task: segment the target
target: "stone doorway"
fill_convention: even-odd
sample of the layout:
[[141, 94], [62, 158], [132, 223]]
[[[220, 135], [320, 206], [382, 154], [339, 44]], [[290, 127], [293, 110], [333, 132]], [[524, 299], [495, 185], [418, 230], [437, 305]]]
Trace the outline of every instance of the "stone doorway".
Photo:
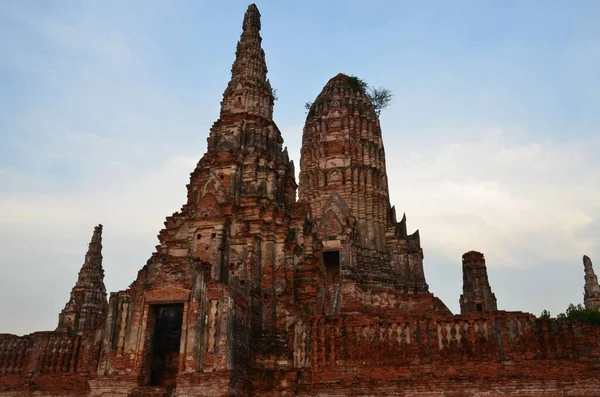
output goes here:
[[152, 351], [150, 365], [150, 385], [155, 386], [174, 387], [176, 384], [176, 379], [179, 367], [179, 361], [180, 343], [182, 331], [183, 310], [184, 304], [167, 304], [165, 305], [155, 305], [151, 306], [155, 320], [152, 338]]
[[324, 251], [323, 254], [323, 259], [327, 274], [327, 280], [329, 283], [338, 284], [340, 283], [340, 251]]

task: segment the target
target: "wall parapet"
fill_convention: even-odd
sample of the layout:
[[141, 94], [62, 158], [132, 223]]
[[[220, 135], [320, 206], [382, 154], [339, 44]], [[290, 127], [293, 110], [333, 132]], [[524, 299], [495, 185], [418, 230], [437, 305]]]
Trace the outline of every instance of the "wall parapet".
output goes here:
[[93, 335], [84, 336], [80, 335], [70, 335], [66, 333], [50, 331], [51, 332], [37, 332], [29, 335], [21, 336], [6, 334], [0, 334], [0, 391], [14, 390], [26, 388], [37, 388], [45, 383], [48, 378], [56, 378], [58, 374], [62, 378], [66, 376], [65, 381], [57, 382], [53, 387], [59, 388], [64, 387], [71, 389], [84, 388], [90, 372], [95, 369], [95, 365], [89, 361], [95, 357], [94, 343], [85, 343], [93, 341]]
[[484, 314], [474, 313], [467, 315], [432, 317], [425, 320], [407, 317], [383, 318], [371, 317], [358, 314], [345, 314], [334, 316], [317, 316], [298, 320], [294, 326], [294, 367], [320, 369], [328, 368], [334, 371], [355, 371], [359, 368], [375, 368], [383, 366], [403, 367], [412, 371], [427, 365], [455, 366], [469, 362], [501, 363], [508, 366], [532, 360], [568, 360], [584, 366], [600, 367], [600, 328], [583, 324], [537, 319], [534, 315], [518, 312], [494, 312]]

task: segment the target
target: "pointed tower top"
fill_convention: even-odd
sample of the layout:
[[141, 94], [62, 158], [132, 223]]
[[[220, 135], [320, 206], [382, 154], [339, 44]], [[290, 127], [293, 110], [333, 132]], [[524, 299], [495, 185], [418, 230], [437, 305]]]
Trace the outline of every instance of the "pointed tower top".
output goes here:
[[76, 333], [88, 331], [95, 328], [105, 317], [107, 310], [106, 289], [104, 283], [104, 271], [102, 267], [102, 224], [94, 227], [94, 231], [85, 256], [85, 260], [79, 272], [78, 279], [71, 292], [70, 299], [59, 316], [59, 324], [57, 330], [67, 331]]
[[591, 259], [586, 255], [583, 255], [583, 260], [584, 268], [586, 271], [590, 271], [590, 269], [593, 273], [593, 267]]
[[270, 120], [272, 116], [274, 99], [274, 94], [267, 77], [267, 69], [264, 52], [261, 46], [262, 39], [260, 35], [261, 24], [259, 11], [255, 4], [251, 4], [245, 14], [242, 27], [242, 33], [236, 49], [236, 57], [231, 70], [231, 79], [224, 93], [221, 109], [221, 117], [229, 114], [242, 113], [248, 113], [262, 116]]
[[256, 5], [254, 3], [249, 5], [244, 17], [243, 26], [243, 32], [246, 33], [258, 34], [260, 30], [261, 26], [260, 19], [260, 13]]
[[[102, 233], [103, 225], [99, 224], [95, 228], [85, 256], [85, 261], [79, 273], [79, 278], [76, 285], [85, 284], [91, 282], [102, 285], [102, 288], [104, 288], [103, 280], [104, 276], [104, 272], [102, 266], [102, 257], [101, 253], [102, 247]], [[96, 279], [100, 276], [100, 280]]]
[[95, 238], [101, 239], [101, 237], [103, 226], [101, 223], [94, 228], [94, 232], [92, 237], [92, 241], [94, 241]]
[[94, 230], [90, 243], [88, 247], [88, 253], [90, 249], [94, 249], [101, 248], [102, 234], [103, 226], [104, 225], [100, 224], [99, 225], [94, 227]]
[[583, 256], [584, 271], [585, 273], [584, 278], [585, 282], [584, 289], [584, 304], [587, 309], [591, 309], [600, 310], [600, 285], [597, 277], [593, 269], [592, 260], [586, 255]]

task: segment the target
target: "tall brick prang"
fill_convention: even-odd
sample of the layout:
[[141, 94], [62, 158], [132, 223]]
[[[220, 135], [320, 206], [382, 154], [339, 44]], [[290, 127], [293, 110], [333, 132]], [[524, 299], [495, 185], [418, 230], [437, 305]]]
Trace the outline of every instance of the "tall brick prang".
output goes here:
[[497, 311], [497, 303], [495, 295], [492, 291], [489, 283], [484, 255], [482, 253], [474, 251], [469, 251], [463, 255], [462, 259], [463, 279], [463, 293], [460, 298], [461, 315], [472, 312], [482, 312]]
[[129, 288], [111, 295], [109, 312], [104, 330], [98, 377], [89, 383], [92, 396], [124, 394], [141, 395], [151, 388], [159, 388], [164, 392], [176, 386], [180, 396], [201, 396], [236, 395], [249, 388], [250, 356], [259, 368], [278, 366], [290, 361], [287, 336], [290, 317], [296, 311], [319, 312], [327, 297], [319, 286], [320, 247], [309, 224], [309, 206], [296, 203], [296, 186], [293, 163], [284, 148], [282, 135], [272, 118], [274, 101], [260, 36], [260, 13], [253, 3], [246, 11], [229, 81], [223, 95], [219, 117], [210, 129], [207, 151], [200, 159], [190, 176], [186, 201], [180, 210], [168, 217], [158, 237], [159, 245]]
[[57, 331], [69, 331], [67, 332], [78, 334], [93, 330], [105, 319], [108, 307], [107, 295], [104, 283], [104, 271], [102, 265], [102, 224], [95, 227], [86, 255], [84, 263], [79, 273], [77, 281], [71, 292], [69, 300], [59, 315], [59, 320]]
[[586, 309], [600, 310], [600, 287], [597, 276], [594, 271], [591, 259], [587, 255], [583, 255], [583, 262], [585, 274], [584, 299], [584, 304]]

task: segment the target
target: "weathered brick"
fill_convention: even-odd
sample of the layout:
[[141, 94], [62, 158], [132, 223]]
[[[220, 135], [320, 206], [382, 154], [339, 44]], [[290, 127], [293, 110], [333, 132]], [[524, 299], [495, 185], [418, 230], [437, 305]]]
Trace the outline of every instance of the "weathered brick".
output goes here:
[[[329, 80], [309, 110], [303, 138], [298, 202], [293, 165], [282, 145], [283, 137], [272, 118], [274, 97], [269, 81], [260, 34], [260, 14], [253, 4], [246, 13], [229, 84], [224, 92], [220, 115], [209, 133], [208, 149], [190, 176], [187, 199], [181, 210], [166, 218], [156, 250], [128, 288], [111, 294], [107, 304], [101, 262], [101, 226], [96, 228], [77, 283], [54, 331], [22, 336], [0, 334], [0, 397], [33, 396], [95, 397], [240, 396], [401, 396], [405, 397], [600, 396], [600, 327], [539, 318], [527, 313], [499, 311], [488, 281], [482, 253], [470, 252], [463, 256], [464, 285], [460, 315], [453, 315], [442, 301], [431, 293], [425, 279], [419, 233], [407, 234], [405, 216], [398, 222], [389, 200], [384, 152], [378, 115], [357, 79], [341, 74]], [[584, 262], [586, 274], [586, 305], [592, 305], [600, 288], [588, 257]]]

